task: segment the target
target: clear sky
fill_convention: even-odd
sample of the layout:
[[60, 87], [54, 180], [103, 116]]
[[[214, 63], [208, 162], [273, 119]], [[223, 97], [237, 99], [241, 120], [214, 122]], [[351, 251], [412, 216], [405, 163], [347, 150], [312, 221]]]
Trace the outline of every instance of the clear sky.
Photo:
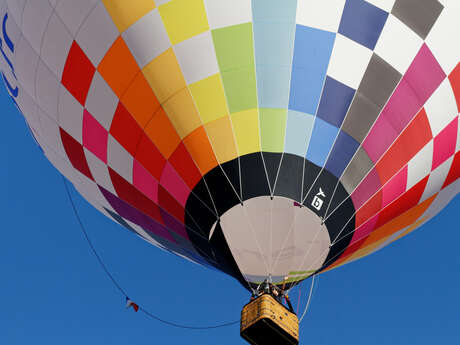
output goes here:
[[[10, 345], [189, 344], [245, 344], [239, 337], [239, 325], [211, 331], [192, 331], [170, 328], [125, 308], [123, 296], [116, 290], [98, 265], [80, 231], [65, 192], [60, 175], [43, 156], [28, 132], [23, 119], [7, 98], [5, 90], [1, 86], [0, 99], [2, 123], [0, 141], [0, 212], [1, 217], [0, 262], [0, 344]], [[460, 282], [458, 244], [460, 240], [458, 219], [460, 200], [458, 196], [445, 210], [422, 229], [369, 257], [320, 276], [316, 285], [309, 313], [301, 326], [301, 344], [317, 345], [324, 344], [356, 345], [459, 344], [460, 303], [459, 298]], [[148, 244], [101, 215], [73, 191], [78, 208], [97, 249], [130, 297], [147, 309], [166, 319], [198, 326], [239, 319], [241, 307], [248, 301], [249, 295], [235, 280], [220, 273], [192, 264]], [[310, 282], [304, 282], [301, 293], [302, 309]], [[291, 295], [296, 308], [298, 293], [296, 289]]]

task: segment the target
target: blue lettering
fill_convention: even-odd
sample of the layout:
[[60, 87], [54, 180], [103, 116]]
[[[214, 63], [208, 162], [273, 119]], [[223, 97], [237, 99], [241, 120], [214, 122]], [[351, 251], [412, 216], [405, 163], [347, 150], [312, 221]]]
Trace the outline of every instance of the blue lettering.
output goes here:
[[[8, 13], [6, 13], [3, 19], [2, 28], [2, 32], [3, 40], [0, 37], [0, 51], [4, 59], [8, 64], [15, 79], [17, 80], [14, 67], [11, 61], [6, 54], [3, 45], [4, 41], [12, 54], [15, 48], [13, 43], [8, 34], [7, 35], [6, 25], [8, 18]], [[16, 100], [19, 93], [19, 89], [17, 85], [14, 89], [8, 80], [3, 72], [1, 72], [2, 77], [5, 84], [7, 88], [14, 103], [18, 106]]]

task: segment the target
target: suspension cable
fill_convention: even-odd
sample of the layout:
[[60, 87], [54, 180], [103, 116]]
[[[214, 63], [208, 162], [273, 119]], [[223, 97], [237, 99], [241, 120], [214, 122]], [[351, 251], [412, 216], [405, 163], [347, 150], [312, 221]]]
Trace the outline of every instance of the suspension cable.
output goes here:
[[304, 311], [300, 319], [299, 320], [299, 324], [301, 323], [303, 319], [306, 315], [310, 305], [313, 291], [314, 283], [315, 283], [315, 279], [316, 275], [315, 274], [312, 276], [312, 280], [308, 297], [307, 303]]
[[[79, 224], [79, 226], [92, 252], [98, 261], [100, 266], [113, 284], [124, 297], [129, 299], [128, 295], [111, 273], [107, 266], [104, 262], [102, 258], [98, 253], [91, 240], [84, 225], [76, 207], [75, 203], [69, 188], [67, 180], [62, 176], [64, 186], [71, 205], [76, 218]], [[204, 330], [220, 328], [231, 326], [239, 323], [239, 320], [235, 321], [218, 324], [214, 325], [202, 326], [193, 326], [181, 324], [163, 319], [152, 313], [143, 307], [139, 306], [139, 310], [147, 316], [152, 319], [160, 322], [169, 326], [178, 328], [194, 330]]]

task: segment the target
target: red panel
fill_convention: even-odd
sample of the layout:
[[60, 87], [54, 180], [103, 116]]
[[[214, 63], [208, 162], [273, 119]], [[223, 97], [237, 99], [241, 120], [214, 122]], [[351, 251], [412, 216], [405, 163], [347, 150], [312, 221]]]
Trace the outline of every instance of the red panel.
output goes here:
[[141, 138], [143, 134], [143, 130], [137, 123], [121, 102], [119, 102], [110, 128], [110, 132], [113, 137], [133, 156], [135, 155], [137, 147]]
[[195, 185], [199, 182], [201, 178], [201, 174], [191, 157], [183, 143], [181, 143], [174, 152], [170, 158], [169, 161], [187, 185], [192, 190]]
[[457, 103], [458, 109], [460, 113], [460, 63], [459, 63], [449, 76], [449, 79], [453, 89]]
[[178, 220], [183, 223], [185, 222], [185, 211], [183, 207], [160, 185], [159, 184], [158, 191], [158, 198], [160, 207]]
[[384, 155], [376, 166], [376, 167], [383, 185], [384, 184], [416, 155], [432, 138], [432, 134], [428, 119], [425, 111], [423, 108], [408, 126], [401, 134], [389, 150]]
[[429, 178], [429, 175], [401, 196], [387, 207], [379, 214], [379, 218], [376, 227], [377, 228], [383, 225], [407, 211], [418, 204], [422, 196]]
[[83, 147], [82, 145], [60, 127], [60, 132], [61, 140], [63, 144], [65, 151], [73, 167], [79, 171], [90, 179], [94, 180], [87, 162]]
[[119, 198], [120, 198], [134, 207], [159, 223], [164, 225], [161, 215], [159, 207], [152, 201], [119, 175], [113, 170], [109, 166], [109, 171], [113, 185], [117, 193]]
[[153, 177], [154, 176], [159, 182], [161, 177], [164, 167], [166, 163], [166, 159], [162, 155], [158, 149], [150, 139], [147, 135], [143, 134], [139, 143], [138, 149], [135, 154], [135, 157], [150, 173]]
[[382, 205], [382, 191], [380, 190], [359, 209], [356, 214], [356, 224], [355, 228], [359, 227], [375, 215], [380, 212]]
[[87, 95], [96, 69], [88, 58], [78, 44], [74, 41], [69, 52], [62, 76], [62, 83], [71, 94], [84, 106], [86, 101]]
[[450, 170], [442, 188], [446, 187], [460, 178], [460, 152], [458, 152], [454, 157]]
[[434, 170], [438, 167], [448, 159], [455, 154], [456, 144], [457, 140], [458, 122], [458, 118], [455, 118], [452, 122], [443, 129], [434, 139], [434, 146], [433, 157], [432, 170]]

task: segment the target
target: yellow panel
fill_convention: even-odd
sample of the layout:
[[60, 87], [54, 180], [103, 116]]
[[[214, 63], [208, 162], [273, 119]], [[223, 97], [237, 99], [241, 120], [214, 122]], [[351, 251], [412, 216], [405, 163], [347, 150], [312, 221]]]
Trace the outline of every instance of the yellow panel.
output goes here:
[[173, 0], [168, 3], [160, 6], [159, 7], [160, 14], [170, 39], [173, 45], [199, 34], [210, 29], [209, 27], [203, 0]]
[[155, 8], [155, 2], [152, 0], [137, 0], [133, 1], [123, 0], [102, 0], [102, 1], [111, 17], [118, 29], [121, 34], [123, 32], [142, 17]]
[[193, 84], [189, 85], [189, 88], [195, 101], [203, 123], [208, 123], [224, 116], [228, 114], [227, 105], [223, 86], [219, 73], [214, 75]]
[[185, 137], [201, 125], [201, 121], [190, 93], [188, 89], [184, 88], [162, 105], [164, 109], [182, 140]]
[[235, 144], [233, 131], [231, 122], [228, 116], [206, 124], [205, 127], [208, 136], [219, 163], [224, 163], [233, 159], [237, 157], [237, 152]]
[[177, 60], [172, 48], [171, 48], [166, 51], [157, 57], [146, 66], [144, 67], [143, 72], [148, 82], [155, 93], [160, 103], [162, 103], [179, 91], [186, 87], [186, 83]]
[[260, 143], [259, 122], [259, 118], [257, 109], [251, 109], [236, 113], [231, 116], [238, 147], [238, 152], [240, 156], [247, 154], [256, 152], [260, 151]]

